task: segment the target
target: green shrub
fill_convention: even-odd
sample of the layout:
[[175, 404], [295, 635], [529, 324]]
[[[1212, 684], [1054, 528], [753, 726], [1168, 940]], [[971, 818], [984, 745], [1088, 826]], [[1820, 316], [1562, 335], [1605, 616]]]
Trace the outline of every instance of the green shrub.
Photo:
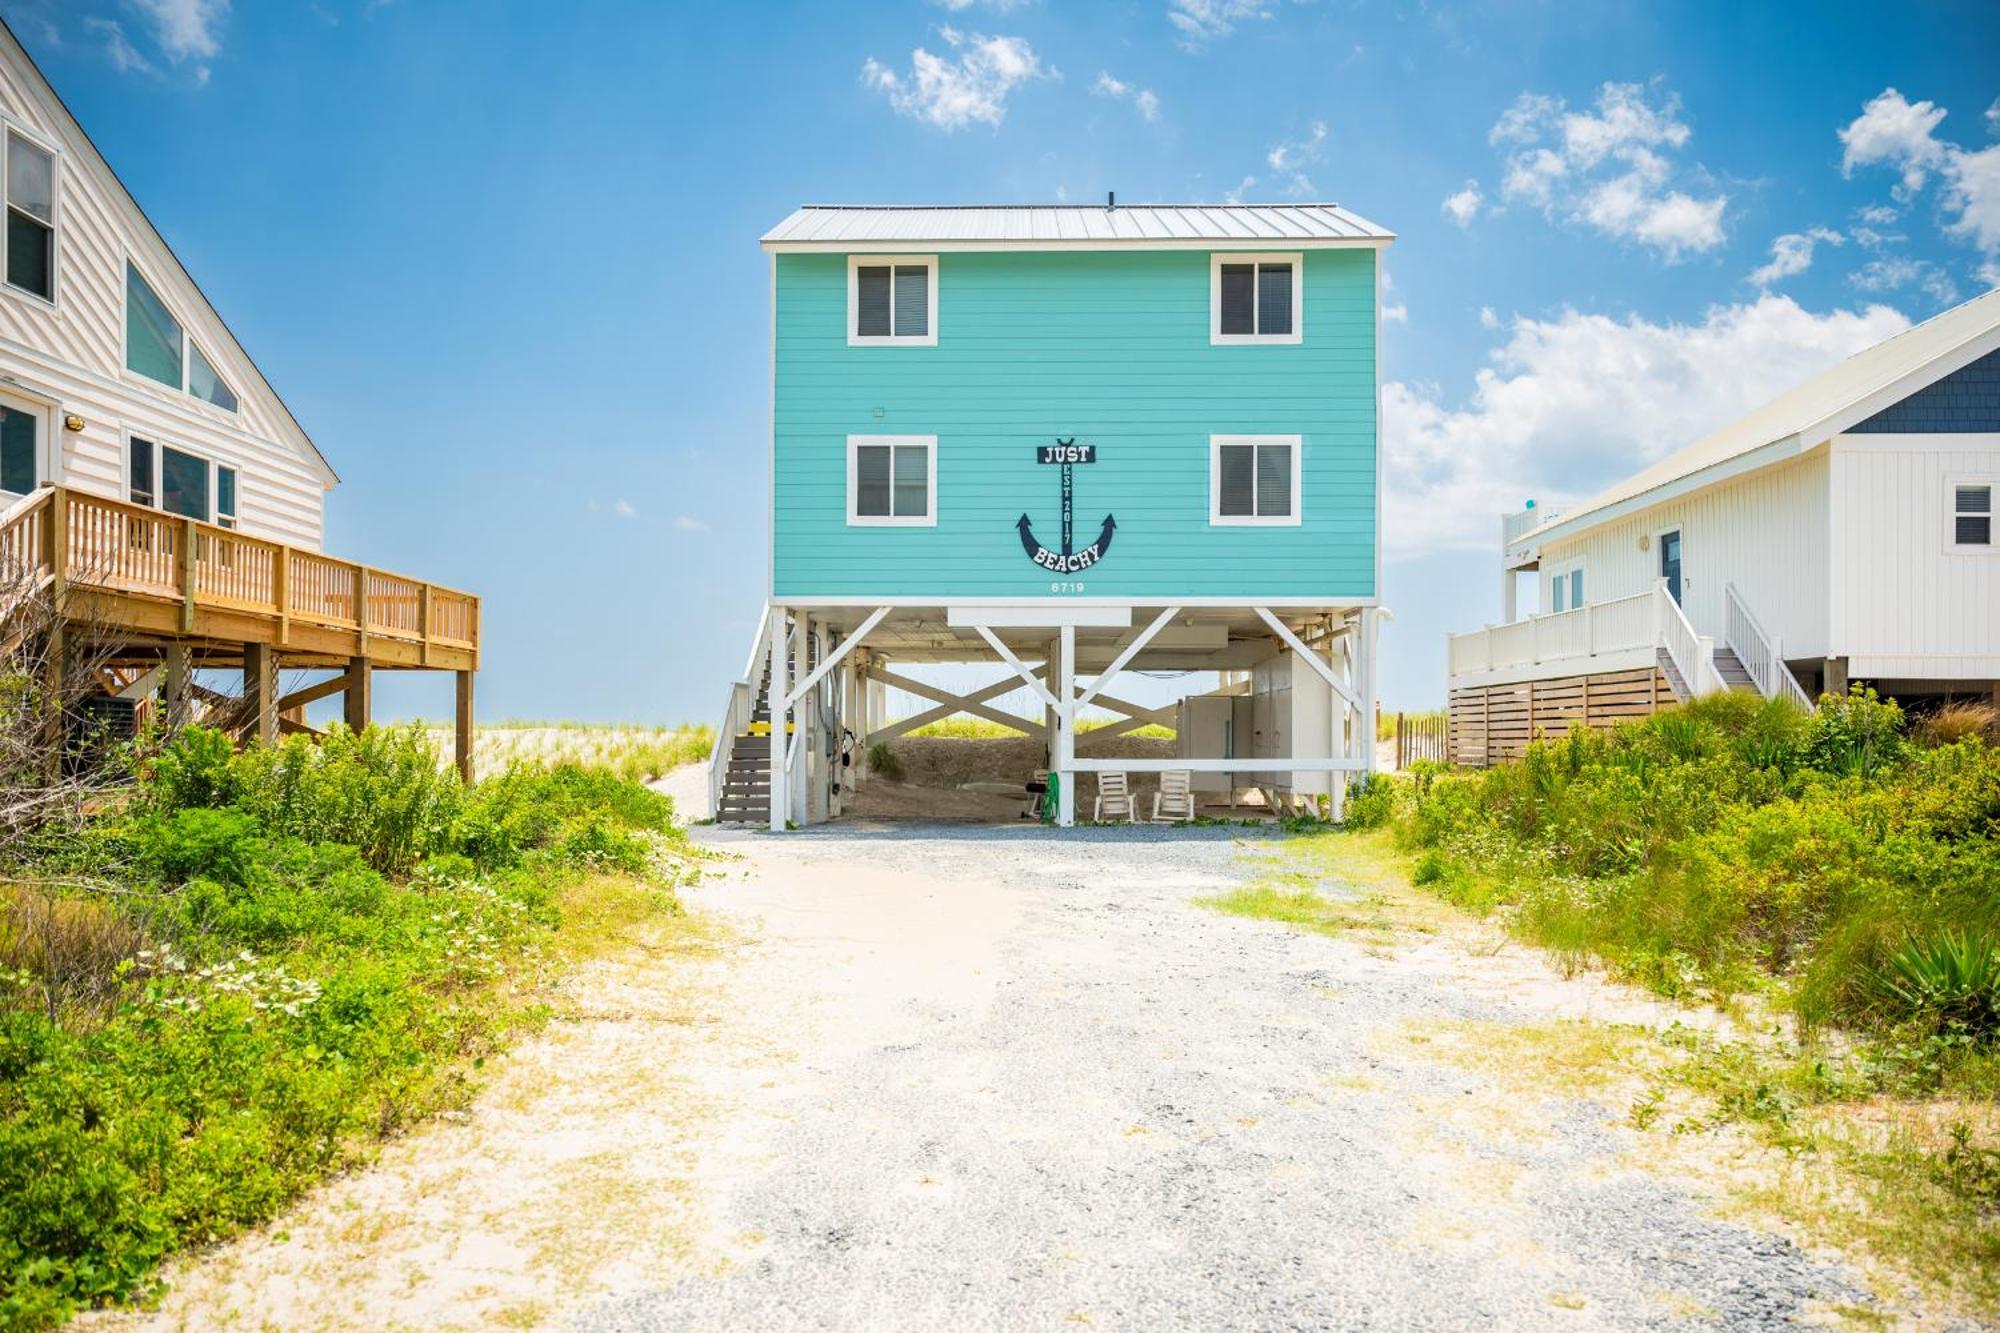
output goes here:
[[1974, 1037], [1990, 1036], [2000, 1025], [2000, 948], [1992, 937], [1963, 930], [1946, 930], [1924, 938], [1910, 940], [1891, 953], [1878, 981], [1885, 1000], [1902, 1017], [1925, 1019], [1940, 1028], [1958, 1029]]
[[1370, 773], [1365, 781], [1350, 787], [1344, 811], [1343, 826], [1352, 830], [1364, 830], [1385, 826], [1391, 819], [1396, 809], [1396, 790], [1394, 782], [1383, 773]]
[[892, 781], [902, 781], [905, 776], [905, 769], [900, 757], [889, 742], [881, 741], [870, 745], [867, 752], [868, 765], [872, 773]]
[[0, 876], [28, 883], [117, 884], [115, 895], [48, 887], [0, 900], [0, 1327], [43, 1327], [76, 1310], [145, 1296], [163, 1256], [267, 1218], [328, 1172], [355, 1160], [368, 1140], [392, 1133], [463, 1095], [466, 1068], [534, 1016], [530, 994], [495, 981], [539, 966], [576, 900], [588, 919], [610, 918], [583, 889], [603, 873], [635, 878], [656, 892], [604, 900], [671, 906], [684, 848], [667, 799], [609, 773], [566, 766], [515, 769], [469, 789], [442, 767], [416, 730], [345, 732], [237, 754], [219, 734], [194, 727], [164, 748], [128, 804], [108, 806], [51, 861], [0, 867]]

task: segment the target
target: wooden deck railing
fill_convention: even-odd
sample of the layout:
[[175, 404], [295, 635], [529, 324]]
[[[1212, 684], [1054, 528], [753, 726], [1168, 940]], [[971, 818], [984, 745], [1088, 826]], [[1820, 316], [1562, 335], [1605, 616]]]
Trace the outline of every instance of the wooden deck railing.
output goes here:
[[477, 652], [480, 608], [477, 596], [198, 521], [88, 493], [58, 487], [42, 489], [0, 515], [0, 587], [46, 582], [58, 588], [91, 588], [180, 603], [182, 633], [193, 633], [198, 610], [211, 609], [268, 617], [277, 623], [280, 645], [292, 623], [357, 632], [362, 642], [375, 637]]

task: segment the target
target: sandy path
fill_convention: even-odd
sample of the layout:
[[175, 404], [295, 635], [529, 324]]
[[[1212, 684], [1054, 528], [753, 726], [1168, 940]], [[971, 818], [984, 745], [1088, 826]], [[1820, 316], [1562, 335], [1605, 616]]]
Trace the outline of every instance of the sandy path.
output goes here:
[[473, 1112], [392, 1146], [379, 1166], [332, 1185], [277, 1227], [185, 1268], [153, 1325], [168, 1327], [486, 1327], [677, 1328], [1202, 1327], [1776, 1327], [1864, 1297], [1855, 1273], [1712, 1213], [1719, 1183], [1648, 1169], [1616, 1114], [1557, 1089], [1531, 1091], [1428, 1049], [1433, 1034], [1577, 1015], [1649, 1021], [1660, 1012], [1617, 988], [1556, 978], [1540, 961], [1442, 913], [1407, 930], [1323, 938], [1208, 912], [1190, 900], [1243, 881], [1260, 851], [1213, 832], [934, 829], [881, 834], [851, 829], [773, 837], [702, 830], [745, 860], [691, 895], [734, 933], [707, 956], [647, 955], [591, 969], [571, 987], [568, 1018], [506, 1062]]

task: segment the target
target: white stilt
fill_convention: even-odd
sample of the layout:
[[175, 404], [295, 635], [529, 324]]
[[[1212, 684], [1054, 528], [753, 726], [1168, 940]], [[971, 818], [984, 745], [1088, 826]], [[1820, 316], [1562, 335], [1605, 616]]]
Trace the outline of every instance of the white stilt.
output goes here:
[[1061, 626], [1054, 695], [1057, 702], [1057, 770], [1059, 774], [1059, 789], [1057, 822], [1060, 827], [1070, 827], [1074, 824], [1076, 800], [1074, 771], [1076, 711], [1074, 701], [1075, 629], [1073, 625]]
[[773, 606], [769, 614], [770, 676], [767, 696], [770, 702], [769, 825], [773, 833], [785, 830], [790, 791], [789, 772], [785, 764], [785, 720], [782, 702], [788, 692], [788, 648], [786, 638], [786, 610], [781, 606]]

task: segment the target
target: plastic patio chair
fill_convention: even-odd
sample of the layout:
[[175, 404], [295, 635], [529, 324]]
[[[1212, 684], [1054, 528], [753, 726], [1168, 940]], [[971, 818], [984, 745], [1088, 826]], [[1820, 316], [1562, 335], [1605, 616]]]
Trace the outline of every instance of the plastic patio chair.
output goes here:
[[1173, 820], [1192, 820], [1195, 816], [1192, 788], [1192, 772], [1187, 770], [1168, 770], [1161, 774], [1160, 787], [1153, 800], [1152, 822], [1161, 822], [1163, 808]]
[[1128, 775], [1121, 771], [1099, 773], [1098, 790], [1093, 813], [1093, 822], [1102, 822], [1107, 806], [1116, 814], [1122, 814], [1129, 822], [1136, 822], [1136, 806], [1129, 789]]

